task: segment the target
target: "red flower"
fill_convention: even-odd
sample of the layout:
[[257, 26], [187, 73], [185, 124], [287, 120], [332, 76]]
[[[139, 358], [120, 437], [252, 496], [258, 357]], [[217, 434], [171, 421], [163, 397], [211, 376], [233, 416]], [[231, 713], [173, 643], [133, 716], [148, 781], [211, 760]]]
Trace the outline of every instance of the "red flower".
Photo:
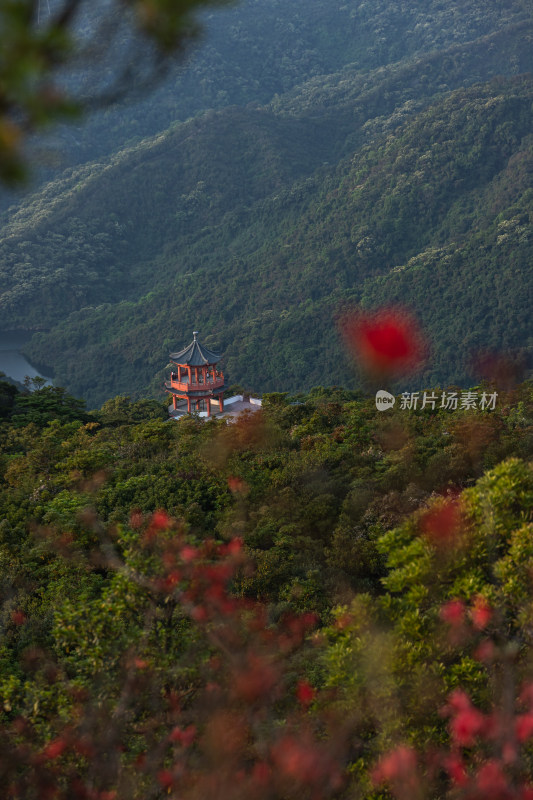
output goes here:
[[185, 545], [180, 552], [180, 556], [183, 562], [189, 563], [198, 557], [198, 550], [195, 548], [188, 545]]
[[467, 781], [467, 772], [463, 761], [458, 755], [450, 755], [444, 762], [444, 766], [450, 776], [453, 783], [460, 786], [465, 784]]
[[233, 685], [235, 694], [249, 703], [253, 703], [260, 697], [264, 697], [270, 694], [275, 687], [279, 677], [277, 672], [273, 666], [268, 661], [250, 653], [248, 656], [248, 663], [246, 667], [235, 674]]
[[231, 556], [239, 555], [242, 551], [243, 543], [242, 539], [238, 538], [234, 538], [227, 544], [226, 549], [226, 553]]
[[473, 654], [476, 659], [481, 662], [485, 663], [489, 663], [493, 660], [495, 653], [495, 647], [493, 641], [490, 639], [484, 639], [479, 645], [476, 649]]
[[17, 625], [23, 625], [26, 620], [26, 615], [20, 610], [14, 610], [11, 614], [11, 618], [14, 624]]
[[163, 588], [170, 593], [179, 582], [181, 578], [181, 574], [178, 570], [174, 570], [163, 580]]
[[181, 744], [185, 747], [189, 747], [195, 739], [196, 735], [196, 727], [193, 725], [189, 725], [186, 729], [182, 729], [176, 726], [172, 731], [169, 737], [171, 741], [179, 742]]
[[373, 772], [372, 777], [375, 784], [389, 783], [411, 781], [416, 771], [416, 754], [413, 749], [402, 744], [394, 750], [383, 757], [379, 762]]
[[457, 745], [467, 747], [473, 745], [476, 737], [480, 734], [485, 726], [485, 718], [483, 714], [471, 706], [467, 709], [460, 711], [452, 720], [450, 724], [450, 729], [453, 740]]
[[482, 596], [478, 595], [470, 612], [473, 624], [476, 629], [481, 630], [487, 626], [492, 616], [492, 611], [486, 599]]
[[50, 759], [52, 760], [58, 758], [62, 754], [68, 744], [63, 739], [59, 738], [52, 741], [45, 747], [43, 751], [43, 755], [46, 759]]
[[423, 339], [419, 326], [411, 316], [399, 309], [384, 309], [374, 312], [362, 312], [345, 318], [342, 324], [343, 332], [349, 348], [360, 361], [367, 371], [384, 375], [409, 372], [419, 365], [424, 349]]
[[203, 622], [207, 620], [208, 616], [207, 609], [203, 606], [198, 605], [191, 609], [190, 615], [193, 620], [197, 622]]
[[298, 682], [296, 690], [296, 695], [299, 703], [305, 707], [309, 706], [316, 694], [315, 690], [307, 681], [303, 680]]
[[312, 747], [310, 742], [303, 739], [298, 740], [292, 736], [288, 735], [277, 741], [272, 750], [272, 757], [275, 766], [285, 777], [311, 785], [315, 783], [321, 776], [322, 766], [319, 752]]
[[533, 737], [533, 714], [524, 714], [516, 717], [516, 736], [521, 743]]
[[448, 699], [449, 705], [444, 708], [445, 713], [465, 711], [472, 707], [470, 699], [466, 693], [461, 689], [455, 689], [450, 695]]
[[249, 489], [247, 483], [240, 478], [236, 476], [229, 476], [227, 480], [228, 487], [232, 493], [237, 494], [246, 494]]
[[160, 509], [153, 513], [150, 525], [153, 529], [159, 530], [163, 530], [169, 527], [171, 522], [170, 518], [164, 510]]
[[174, 777], [172, 773], [167, 769], [163, 769], [158, 772], [157, 777], [158, 781], [162, 787], [167, 789], [171, 788], [174, 783]]
[[442, 606], [439, 613], [442, 620], [453, 627], [457, 627], [463, 622], [465, 610], [465, 604], [459, 598], [448, 602]]
[[420, 519], [419, 526], [422, 533], [431, 543], [437, 546], [453, 545], [461, 528], [461, 515], [459, 506], [455, 500], [449, 500], [441, 505], [436, 505], [429, 509]]
[[476, 778], [476, 788], [482, 793], [481, 796], [498, 800], [501, 798], [510, 798], [513, 796], [508, 792], [509, 785], [500, 765], [496, 760], [489, 760], [479, 769]]

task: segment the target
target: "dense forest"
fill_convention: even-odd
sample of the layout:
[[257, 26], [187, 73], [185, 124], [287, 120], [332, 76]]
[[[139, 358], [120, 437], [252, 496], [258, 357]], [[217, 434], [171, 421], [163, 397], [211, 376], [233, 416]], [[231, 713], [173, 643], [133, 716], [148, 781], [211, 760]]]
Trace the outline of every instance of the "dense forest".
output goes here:
[[[0, 779], [10, 798], [140, 798], [216, 796], [223, 798], [389, 798], [385, 783], [396, 798], [526, 798], [532, 771], [531, 660], [533, 387], [529, 382], [498, 393], [493, 409], [432, 407], [378, 411], [372, 398], [353, 391], [316, 388], [304, 395], [265, 394], [262, 410], [231, 423], [221, 419], [168, 421], [166, 408], [155, 401], [114, 397], [91, 414], [63, 389], [38, 384], [32, 394], [0, 382], [0, 549], [3, 633], [0, 654]], [[500, 793], [477, 791], [497, 776]], [[495, 387], [477, 386], [476, 398]]]
[[349, 368], [335, 321], [348, 309], [402, 303], [416, 312], [432, 338], [432, 355], [416, 386], [454, 383], [466, 387], [477, 379], [470, 366], [478, 351], [503, 349], [527, 370], [531, 353], [531, 193], [532, 23], [522, 3], [402, 3], [291, 3], [290, 9], [274, 0], [208, 14], [205, 44], [140, 105], [122, 105], [91, 117], [84, 127], [59, 129], [61, 151], [71, 162], [40, 174], [41, 187], [20, 198], [5, 199], [0, 257], [2, 328], [38, 331], [26, 348], [29, 359], [94, 408], [117, 393], [158, 397], [169, 352], [187, 344], [192, 329], [200, 329], [207, 345], [224, 353], [229, 380], [261, 391], [305, 391], [318, 384], [358, 385]]

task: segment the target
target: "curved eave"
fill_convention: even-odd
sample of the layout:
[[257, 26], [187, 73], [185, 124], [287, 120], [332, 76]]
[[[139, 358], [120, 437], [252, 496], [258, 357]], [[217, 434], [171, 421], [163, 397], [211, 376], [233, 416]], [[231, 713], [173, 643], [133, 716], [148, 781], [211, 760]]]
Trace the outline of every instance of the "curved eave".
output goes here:
[[214, 365], [221, 359], [221, 355], [215, 353], [202, 345], [195, 339], [189, 346], [178, 352], [170, 354], [170, 359], [178, 365], [195, 366], [205, 366]]

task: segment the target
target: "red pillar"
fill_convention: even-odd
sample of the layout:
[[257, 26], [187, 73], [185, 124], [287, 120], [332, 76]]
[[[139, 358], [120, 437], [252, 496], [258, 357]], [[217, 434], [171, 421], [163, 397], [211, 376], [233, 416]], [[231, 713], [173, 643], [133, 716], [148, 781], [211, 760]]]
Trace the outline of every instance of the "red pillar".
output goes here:
[[177, 400], [176, 395], [173, 395], [173, 407], [175, 411], [177, 408]]
[[219, 394], [220, 410], [222, 413], [224, 409], [224, 403], [222, 393], [220, 396]]
[[192, 383], [192, 378], [191, 367], [189, 366], [187, 367], [188, 371], [189, 384]]
[[207, 416], [210, 417], [211, 415], [211, 403], [210, 398], [207, 398], [206, 403], [207, 401]]
[[191, 413], [191, 401], [190, 397], [187, 397], [187, 409], [188, 413]]
[[207, 368], [204, 366], [202, 369], [204, 386], [207, 382]]

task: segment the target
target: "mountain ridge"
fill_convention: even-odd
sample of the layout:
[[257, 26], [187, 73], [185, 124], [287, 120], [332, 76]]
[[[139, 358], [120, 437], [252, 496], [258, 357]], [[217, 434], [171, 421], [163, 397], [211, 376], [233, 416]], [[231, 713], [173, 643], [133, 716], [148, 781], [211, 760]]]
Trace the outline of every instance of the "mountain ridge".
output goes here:
[[[61, 383], [95, 404], [120, 391], [137, 395], [161, 385], [160, 370], [169, 349], [185, 343], [192, 329], [199, 327], [227, 354], [227, 368], [234, 380], [262, 390], [305, 388], [325, 381], [355, 380], [334, 328], [336, 308], [350, 304], [407, 303], [420, 313], [431, 337], [444, 322], [424, 281], [427, 303], [413, 291], [413, 264], [419, 263], [423, 272], [454, 262], [456, 271], [449, 279], [465, 281], [463, 257], [471, 259], [473, 273], [483, 285], [483, 248], [492, 253], [499, 214], [518, 220], [519, 236], [500, 242], [518, 265], [522, 298], [515, 298], [519, 312], [531, 286], [525, 266], [531, 246], [530, 147], [532, 81], [530, 75], [499, 77], [500, 70], [533, 69], [533, 54], [527, 38], [533, 33], [532, 20], [511, 24], [476, 39], [367, 71], [345, 66], [336, 73], [314, 77], [267, 104], [208, 111], [97, 162], [71, 169], [11, 212], [0, 251], [4, 290], [0, 302], [9, 327], [49, 327], [49, 333], [36, 336], [26, 351], [35, 364], [53, 368]], [[419, 380], [471, 380], [456, 356], [462, 342], [456, 338], [448, 350], [449, 366], [437, 351], [438, 368], [425, 370]], [[514, 345], [529, 349], [529, 326], [523, 321], [515, 336], [504, 337]], [[505, 325], [511, 326], [510, 291], [505, 287]], [[493, 346], [503, 329], [497, 320], [487, 336]], [[489, 311], [502, 303], [494, 295], [483, 300]], [[102, 359], [113, 368], [108, 376], [98, 374]], [[305, 359], [294, 342], [308, 340]], [[496, 267], [488, 257], [487, 287]], [[293, 363], [292, 368], [275, 366], [277, 359]], [[427, 318], [426, 307], [434, 308], [434, 320]], [[248, 346], [238, 337], [247, 330]]]

